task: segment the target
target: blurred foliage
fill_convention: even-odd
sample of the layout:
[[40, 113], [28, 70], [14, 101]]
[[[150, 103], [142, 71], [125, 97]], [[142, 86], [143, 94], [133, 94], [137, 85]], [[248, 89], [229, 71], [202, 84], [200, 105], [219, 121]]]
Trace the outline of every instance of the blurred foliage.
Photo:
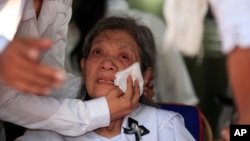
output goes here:
[[140, 10], [152, 13], [162, 18], [163, 18], [163, 16], [162, 9], [164, 0], [129, 0], [129, 5], [131, 8], [135, 8]]

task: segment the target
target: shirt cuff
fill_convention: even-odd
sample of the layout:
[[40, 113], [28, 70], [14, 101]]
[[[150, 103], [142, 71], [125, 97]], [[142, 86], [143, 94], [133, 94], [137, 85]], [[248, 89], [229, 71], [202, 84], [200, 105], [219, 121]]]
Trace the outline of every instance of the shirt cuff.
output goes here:
[[4, 49], [5, 49], [9, 42], [6, 38], [0, 35], [0, 53], [2, 53]]
[[110, 123], [110, 114], [108, 104], [106, 99], [104, 96], [102, 97], [90, 100], [85, 102], [86, 106], [87, 110], [88, 109], [91, 122], [92, 123], [93, 123], [90, 127], [90, 131], [91, 131], [100, 127], [104, 127], [109, 125]]
[[110, 123], [110, 114], [107, 102], [105, 97], [102, 97], [94, 99], [88, 101], [84, 101], [77, 99], [62, 99], [62, 101], [58, 104], [56, 104], [59, 108], [54, 105], [58, 102], [56, 101], [51, 109], [57, 109], [57, 110], [50, 119], [40, 122], [39, 125], [40, 129], [48, 129], [59, 133], [68, 136], [78, 136], [83, 134], [89, 131], [91, 131], [100, 127], [104, 127], [109, 125]]

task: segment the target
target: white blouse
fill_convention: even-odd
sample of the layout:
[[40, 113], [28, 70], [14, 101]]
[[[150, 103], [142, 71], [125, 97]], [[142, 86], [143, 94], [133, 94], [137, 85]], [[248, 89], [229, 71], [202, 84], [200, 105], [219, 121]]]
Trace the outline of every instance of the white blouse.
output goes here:
[[209, 0], [211, 5], [219, 27], [220, 36], [222, 41], [222, 49], [224, 53], [228, 53], [233, 50], [236, 46], [238, 46], [242, 48], [246, 48], [250, 47], [250, 25], [249, 27], [250, 21], [250, 1], [248, 0]]
[[[195, 139], [193, 137], [185, 127], [184, 122], [182, 116], [174, 112], [165, 110], [158, 109], [141, 104], [138, 108], [129, 115], [124, 118], [121, 129], [121, 134], [115, 136], [111, 138], [106, 138], [97, 134], [93, 131], [87, 132], [87, 133], [77, 137], [63, 136], [54, 132], [48, 131], [34, 130], [30, 130], [25, 133], [24, 136], [18, 138], [17, 141], [136, 141], [136, 134], [138, 138], [141, 135], [141, 140], [146, 141], [168, 141], [166, 140], [173, 141], [194, 141]], [[133, 133], [129, 134], [124, 133], [125, 129]], [[141, 131], [140, 134], [135, 131]], [[127, 123], [131, 120], [131, 124]]]

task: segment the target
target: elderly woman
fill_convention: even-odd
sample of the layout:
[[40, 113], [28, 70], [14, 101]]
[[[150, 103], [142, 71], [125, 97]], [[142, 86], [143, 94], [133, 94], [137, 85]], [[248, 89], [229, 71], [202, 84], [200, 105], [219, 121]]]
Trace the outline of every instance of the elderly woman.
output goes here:
[[[137, 94], [142, 92], [138, 82], [139, 80], [132, 79], [131, 74], [127, 78], [127, 86], [125, 92], [121, 91], [121, 89], [114, 84], [117, 72], [127, 69], [139, 62], [139, 68], [137, 73], [141, 71], [144, 73], [147, 68], [154, 67], [155, 55], [155, 46], [152, 34], [148, 28], [139, 24], [132, 18], [111, 17], [100, 20], [90, 32], [83, 47], [83, 57], [81, 61], [81, 67], [84, 81], [82, 89], [87, 92], [85, 95], [81, 95], [82, 100], [86, 100], [101, 97], [107, 95], [107, 93], [122, 93], [126, 94], [131, 93]], [[109, 126], [100, 128], [77, 137], [63, 136], [54, 132], [46, 131], [31, 130], [26, 132], [25, 135], [16, 140], [23, 141], [86, 141], [137, 141], [141, 140], [148, 141], [161, 141], [165, 140], [174, 141], [190, 141], [195, 139], [192, 136], [184, 126], [183, 118], [179, 114], [172, 112], [158, 109], [152, 105], [151, 101], [148, 101], [142, 93], [139, 106], [130, 114], [124, 117], [111, 122]]]

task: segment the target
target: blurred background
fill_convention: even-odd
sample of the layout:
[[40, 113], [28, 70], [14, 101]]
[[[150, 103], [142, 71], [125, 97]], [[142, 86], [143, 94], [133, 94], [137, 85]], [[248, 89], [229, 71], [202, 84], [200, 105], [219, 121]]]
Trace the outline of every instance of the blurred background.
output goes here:
[[[207, 118], [210, 123], [215, 136], [218, 134], [218, 130], [220, 114], [222, 111], [224, 97], [227, 95], [228, 89], [228, 82], [226, 68], [225, 60], [225, 56], [221, 53], [220, 48], [220, 41], [219, 37], [217, 33], [217, 28], [213, 17], [210, 10], [209, 11], [204, 22], [204, 26], [203, 45], [204, 52], [203, 56], [192, 58], [183, 56], [186, 65], [189, 73], [196, 93], [200, 101], [198, 105], [201, 110]], [[161, 18], [163, 18], [162, 10], [163, 2], [165, 0], [130, 0], [129, 3], [131, 7], [155, 14]]]

